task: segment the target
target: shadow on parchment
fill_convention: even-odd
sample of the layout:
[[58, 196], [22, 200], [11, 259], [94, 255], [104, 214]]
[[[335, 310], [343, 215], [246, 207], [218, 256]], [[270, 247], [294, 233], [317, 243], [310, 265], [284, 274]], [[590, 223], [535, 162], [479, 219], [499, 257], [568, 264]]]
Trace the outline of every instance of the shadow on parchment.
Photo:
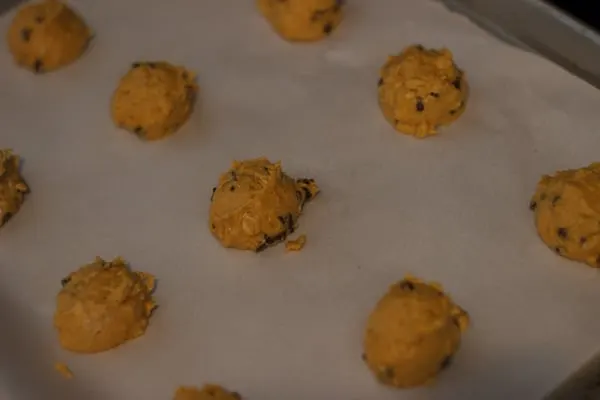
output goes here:
[[35, 316], [23, 306], [12, 300], [4, 293], [0, 292], [0, 380], [3, 381], [0, 396], [4, 400], [51, 400], [55, 399], [66, 400], [106, 400], [106, 396], [96, 390], [91, 382], [86, 382], [85, 378], [75, 372], [75, 377], [71, 379], [64, 379], [54, 368], [54, 363], [58, 361], [56, 352], [51, 343], [52, 338], [48, 338], [47, 330], [41, 333], [36, 331]]

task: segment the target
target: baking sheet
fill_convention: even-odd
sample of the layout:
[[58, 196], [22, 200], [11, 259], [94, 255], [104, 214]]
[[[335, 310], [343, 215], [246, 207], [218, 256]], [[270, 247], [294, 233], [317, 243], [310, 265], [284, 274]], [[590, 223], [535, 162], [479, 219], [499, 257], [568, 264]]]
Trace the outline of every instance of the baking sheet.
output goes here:
[[[600, 105], [600, 92], [543, 59], [499, 42], [459, 15], [450, 13], [437, 3], [402, 0], [349, 1], [345, 21], [328, 40], [308, 45], [291, 45], [278, 38], [257, 13], [252, 1], [140, 0], [71, 1], [97, 33], [88, 55], [65, 70], [37, 77], [13, 66], [4, 42], [0, 43], [0, 143], [24, 157], [24, 175], [33, 189], [23, 208], [0, 232], [0, 328], [1, 396], [8, 399], [168, 399], [178, 386], [217, 382], [241, 393], [249, 400], [366, 399], [535, 399], [543, 396], [599, 349], [600, 325], [595, 306], [600, 300], [599, 272], [557, 257], [537, 239], [527, 202], [541, 174], [598, 161], [597, 113]], [[431, 388], [397, 391], [378, 386], [360, 359], [364, 320], [383, 291], [406, 273], [442, 282], [454, 299], [471, 313], [473, 324], [452, 367]], [[257, 254], [222, 249], [206, 229], [211, 187], [232, 160], [263, 156], [280, 160], [289, 174], [316, 178], [323, 191], [301, 218], [299, 232], [308, 234], [308, 246], [298, 254], [286, 254], [280, 246]], [[153, 273], [160, 279], [156, 296], [160, 305], [145, 336], [112, 351], [92, 356], [79, 356], [60, 350], [52, 326], [53, 301], [64, 275], [98, 255], [108, 259], [121, 254], [136, 269]], [[438, 137], [420, 141], [396, 134], [381, 116], [375, 99], [378, 69], [388, 55], [416, 42], [433, 47], [448, 46], [467, 75], [472, 91], [466, 114]], [[162, 59], [197, 70], [202, 91], [196, 113], [177, 135], [160, 143], [144, 143], [113, 127], [107, 108], [115, 84], [133, 61]], [[68, 363], [76, 377], [65, 381], [51, 367], [58, 361]], [[6, 31], [12, 12], [0, 18], [0, 29]]]

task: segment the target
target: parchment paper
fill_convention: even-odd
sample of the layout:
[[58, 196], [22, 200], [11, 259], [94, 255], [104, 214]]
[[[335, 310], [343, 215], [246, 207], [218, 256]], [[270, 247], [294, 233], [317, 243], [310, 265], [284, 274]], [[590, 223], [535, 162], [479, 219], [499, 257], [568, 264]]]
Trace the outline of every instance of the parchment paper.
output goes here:
[[[3, 40], [0, 49], [0, 146], [13, 149], [25, 158], [23, 173], [33, 190], [22, 209], [0, 232], [0, 356], [3, 399], [170, 399], [177, 386], [215, 382], [242, 393], [247, 400], [539, 399], [600, 348], [600, 278], [595, 270], [557, 257], [537, 238], [527, 203], [541, 174], [598, 161], [600, 92], [541, 58], [507, 46], [435, 2], [401, 0], [348, 1], [346, 20], [328, 40], [307, 45], [286, 43], [273, 33], [249, 0], [79, 0], [71, 3], [82, 13], [98, 35], [86, 56], [69, 68], [39, 77], [13, 66]], [[406, 273], [441, 282], [458, 303], [470, 312], [473, 322], [452, 367], [430, 388], [398, 392], [378, 385], [360, 359], [364, 319], [387, 288]], [[211, 188], [232, 160], [263, 156], [281, 160], [288, 174], [315, 178], [324, 190], [301, 218], [299, 232], [308, 234], [308, 245], [301, 253], [286, 254], [280, 246], [259, 254], [222, 249], [206, 228]], [[54, 300], [63, 276], [98, 255], [108, 259], [121, 254], [136, 269], [153, 273], [160, 279], [156, 296], [160, 305], [145, 336], [111, 352], [81, 357], [59, 349], [52, 323]], [[415, 42], [431, 47], [448, 46], [470, 81], [473, 93], [464, 117], [437, 137], [422, 141], [396, 134], [383, 118], [376, 103], [377, 72], [387, 55]], [[202, 91], [196, 112], [178, 135], [162, 142], [144, 143], [112, 126], [108, 108], [111, 92], [132, 61], [162, 59], [197, 70]], [[66, 362], [76, 377], [67, 382], [52, 369], [55, 361]], [[0, 18], [0, 30], [6, 31], [12, 13]]]

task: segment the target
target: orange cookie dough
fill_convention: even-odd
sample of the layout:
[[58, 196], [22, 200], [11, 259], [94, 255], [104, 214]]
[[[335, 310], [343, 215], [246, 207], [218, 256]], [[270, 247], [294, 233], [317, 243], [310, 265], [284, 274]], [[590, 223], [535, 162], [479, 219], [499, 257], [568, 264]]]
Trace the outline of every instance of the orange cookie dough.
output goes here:
[[193, 387], [187, 387], [183, 386], [178, 389], [175, 394], [174, 400], [241, 400], [242, 398], [238, 393], [229, 391], [221, 387], [221, 386], [209, 384], [200, 389]]
[[389, 57], [385, 65], [381, 68], [378, 86], [378, 94], [379, 104], [385, 118], [397, 131], [420, 138], [436, 134], [440, 126], [450, 124], [460, 117], [465, 109], [469, 93], [469, 88], [464, 73], [454, 64], [452, 54], [449, 50], [445, 49], [438, 50], [428, 49], [418, 45], [414, 45], [407, 48], [398, 55]]
[[182, 67], [172, 65], [166, 62], [137, 62], [132, 64], [131, 68], [121, 79], [113, 95], [111, 105], [111, 113], [114, 123], [120, 127], [134, 133], [143, 140], [157, 140], [173, 134], [187, 121], [193, 110], [198, 87], [195, 81], [196, 74]]
[[19, 173], [20, 164], [20, 158], [9, 150], [0, 150], [0, 227], [6, 223], [12, 216], [18, 212], [24, 200], [25, 195], [30, 190]]
[[234, 161], [230, 170], [220, 176], [218, 185], [213, 190], [209, 215], [210, 230], [224, 247], [260, 252], [273, 245], [285, 240], [288, 235], [294, 232], [299, 217], [305, 204], [319, 193], [319, 189], [313, 179], [292, 179], [282, 171], [280, 162], [272, 163], [265, 157], [242, 161]]
[[132, 272], [120, 257], [108, 262], [98, 257], [93, 263], [84, 266], [72, 273], [62, 281], [63, 287], [57, 297], [56, 310], [54, 316], [54, 325], [57, 330], [61, 346], [68, 350], [81, 353], [95, 353], [109, 350], [144, 334], [149, 322], [150, 317], [156, 305], [153, 300], [151, 294], [155, 286], [154, 276], [140, 272]]
[[379, 301], [369, 317], [365, 334], [363, 359], [379, 381], [387, 385], [403, 388], [414, 387], [430, 383], [439, 372], [448, 366], [461, 341], [461, 335], [467, 328], [469, 321], [467, 313], [454, 303], [443, 291], [440, 285], [433, 283], [428, 284], [412, 276], [405, 279], [391, 286], [388, 291]]
[[8, 30], [7, 36], [8, 48], [17, 64], [36, 73], [52, 71], [72, 63], [80, 57], [86, 49], [91, 38], [91, 33], [83, 19], [64, 3], [54, 0], [46, 0], [39, 3], [30, 4], [23, 7], [16, 14]]
[[600, 268], [600, 163], [593, 163], [587, 167], [569, 170], [559, 171], [552, 175], [544, 175], [539, 182], [530, 203], [530, 209], [534, 212], [535, 224], [539, 235], [543, 242], [557, 254], [572, 260], [581, 262], [596, 268]]
[[315, 41], [323, 38], [331, 34], [336, 27], [341, 23], [343, 15], [342, 10], [343, 1], [337, 0], [258, 0], [258, 8], [274, 30], [283, 38], [290, 41]]

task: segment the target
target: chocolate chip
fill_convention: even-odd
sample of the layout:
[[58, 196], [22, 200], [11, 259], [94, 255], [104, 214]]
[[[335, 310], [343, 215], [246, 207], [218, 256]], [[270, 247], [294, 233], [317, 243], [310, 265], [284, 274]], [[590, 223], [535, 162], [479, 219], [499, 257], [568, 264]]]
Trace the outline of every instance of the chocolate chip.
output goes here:
[[216, 229], [216, 226], [214, 224], [211, 224], [211, 229], [214, 229], [212, 230]]
[[587, 240], [587, 238], [585, 237], [581, 237], [579, 241], [579, 242], [582, 246]]
[[298, 201], [302, 201], [302, 192], [298, 190], [296, 190], [296, 197]]
[[268, 248], [268, 244], [264, 242], [263, 241], [255, 250], [255, 252], [258, 253], [263, 251]]
[[232, 192], [235, 191], [235, 186], [232, 185], [230, 188], [231, 193]]
[[554, 206], [556, 205], [559, 200], [560, 202], [561, 197], [559, 196], [555, 196], [552, 200], [552, 205]]
[[437, 98], [441, 97], [440, 96], [440, 94], [436, 92], [430, 92], [430, 94], [429, 92], [430, 96]]
[[393, 367], [386, 367], [384, 370], [384, 375], [389, 379], [393, 379], [395, 376], [395, 372]]
[[561, 248], [559, 247], [555, 247], [554, 250], [557, 254], [561, 254]]
[[141, 66], [141, 63], [139, 62], [135, 62], [131, 64], [131, 68], [137, 68]]
[[66, 277], [61, 280], [61, 284], [63, 287], [70, 282], [71, 278], [72, 277]]
[[156, 64], [151, 62], [147, 63], [147, 65], [148, 67], [154, 69], [152, 68], [156, 68]]
[[568, 232], [566, 228], [558, 228], [557, 230], [557, 234], [560, 238], [565, 239], [567, 238], [568, 234]]
[[400, 284], [400, 288], [403, 289], [407, 289], [410, 291], [414, 290], [415, 288], [413, 283], [409, 281], [405, 280]]
[[210, 198], [211, 202], [213, 200], [216, 189], [216, 187], [213, 187], [212, 189], [212, 193]]
[[6, 223], [12, 218], [13, 214], [14, 213], [9, 212], [5, 212], [2, 217], [2, 222], [3, 224]]
[[287, 223], [288, 221], [288, 232], [291, 233], [289, 234], [294, 233], [295, 229], [294, 224], [294, 220], [292, 214], [288, 214]]
[[278, 216], [278, 220], [280, 221], [280, 224], [285, 226], [286, 224], [286, 218], [281, 216]]
[[448, 355], [450, 356], [445, 357], [440, 365], [440, 370], [443, 370], [447, 368], [451, 365], [452, 361], [452, 355]]
[[537, 208], [537, 202], [536, 202], [532, 200], [529, 204], [529, 208], [532, 212], [533, 211]]
[[35, 72], [37, 73], [41, 72], [43, 67], [43, 63], [42, 60], [38, 59], [36, 59], [33, 66]]
[[332, 24], [328, 23], [329, 24], [325, 24], [323, 28], [323, 32], [326, 34], [330, 34], [332, 32], [333, 28]]
[[368, 362], [366, 361], [368, 360], [366, 354], [364, 353], [361, 354], [361, 358], [364, 362]]
[[457, 111], [458, 110], [450, 110], [449, 113], [451, 115], [455, 115]]
[[230, 392], [231, 396], [237, 400], [242, 400], [242, 398], [240, 394], [236, 392]]
[[32, 31], [30, 28], [23, 28], [21, 31], [21, 36], [23, 40], [27, 42], [30, 40]]
[[144, 133], [144, 130], [142, 126], [136, 126], [133, 131], [136, 135], [140, 135]]
[[237, 181], [237, 173], [234, 171], [232, 171], [231, 174], [231, 178], [233, 181]]
[[383, 78], [380, 78], [378, 82], [378, 86], [379, 86], [383, 85], [384, 81]]
[[302, 189], [304, 193], [305, 196], [304, 201], [306, 202], [310, 200], [313, 196], [311, 192], [308, 188], [304, 187]]
[[41, 23], [44, 22], [45, 18], [41, 16], [39, 16], [35, 18], [35, 20], [37, 23]]
[[457, 77], [452, 83], [452, 84], [457, 90], [461, 90], [461, 77]]
[[425, 109], [425, 107], [423, 103], [421, 98], [418, 98], [416, 104], [416, 108], [417, 112], [423, 112]]
[[274, 243], [275, 242], [273, 237], [270, 237], [266, 235], [264, 235], [264, 243], [268, 245], [270, 245]]

